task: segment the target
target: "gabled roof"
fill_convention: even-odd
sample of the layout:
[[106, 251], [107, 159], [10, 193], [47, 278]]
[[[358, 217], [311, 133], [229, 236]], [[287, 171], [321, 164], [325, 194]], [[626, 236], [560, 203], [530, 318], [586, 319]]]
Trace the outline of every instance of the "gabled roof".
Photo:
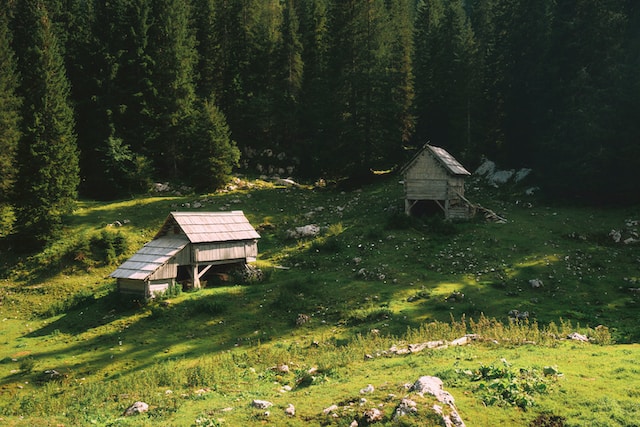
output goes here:
[[113, 272], [109, 275], [114, 278], [144, 280], [156, 271], [170, 259], [186, 246], [190, 242], [183, 236], [170, 237], [166, 236], [151, 241], [146, 244], [138, 251]]
[[171, 212], [155, 238], [165, 236], [184, 234], [191, 243], [218, 242], [241, 240], [251, 240], [260, 238], [260, 236], [251, 225], [245, 216], [242, 211], [233, 211], [229, 212]]
[[460, 176], [471, 175], [471, 173], [464, 168], [456, 159], [443, 148], [425, 144], [425, 146], [415, 154], [411, 160], [402, 168], [401, 173], [403, 173], [414, 164], [420, 155], [427, 149], [439, 163], [451, 174]]
[[232, 211], [230, 212], [174, 212], [169, 214], [162, 227], [153, 240], [146, 244], [109, 276], [114, 278], [145, 280], [190, 243], [219, 242], [242, 240], [252, 240], [261, 238], [241, 211]]

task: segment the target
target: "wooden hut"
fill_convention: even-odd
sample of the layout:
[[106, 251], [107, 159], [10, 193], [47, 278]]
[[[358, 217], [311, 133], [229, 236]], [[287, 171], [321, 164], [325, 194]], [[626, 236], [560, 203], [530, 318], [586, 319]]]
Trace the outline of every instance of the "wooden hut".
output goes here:
[[428, 204], [437, 205], [444, 213], [446, 219], [466, 219], [472, 217], [475, 213], [474, 205], [467, 200], [464, 195], [464, 186], [465, 180], [470, 174], [455, 158], [442, 148], [427, 144], [402, 168], [405, 202], [405, 211], [408, 216], [425, 209]]
[[213, 267], [218, 265], [239, 264], [255, 261], [257, 256], [257, 241], [260, 237], [241, 211], [230, 212], [176, 212], [170, 213], [157, 235], [109, 276], [117, 279], [118, 288], [120, 292], [140, 295], [146, 299], [153, 298], [154, 294], [165, 291], [176, 284], [179, 276], [186, 275], [193, 287], [200, 287], [200, 279]]

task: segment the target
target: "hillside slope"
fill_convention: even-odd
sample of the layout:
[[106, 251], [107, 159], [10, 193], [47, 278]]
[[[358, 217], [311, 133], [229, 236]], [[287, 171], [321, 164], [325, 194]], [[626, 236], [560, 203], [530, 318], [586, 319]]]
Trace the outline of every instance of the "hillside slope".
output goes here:
[[[42, 253], [18, 260], [4, 240], [0, 314], [4, 324], [0, 334], [0, 419], [11, 425], [348, 425], [370, 407], [381, 407], [385, 418], [378, 425], [430, 425], [429, 402], [420, 402], [417, 415], [393, 421], [394, 408], [408, 391], [403, 387], [423, 375], [438, 375], [456, 399], [458, 410], [468, 425], [538, 425], [555, 420], [570, 425], [638, 425], [640, 373], [633, 367], [640, 354], [637, 305], [640, 276], [640, 245], [623, 243], [637, 228], [640, 208], [610, 209], [539, 205], [536, 200], [477, 187], [471, 188], [467, 196], [508, 218], [506, 225], [479, 221], [450, 224], [433, 217], [413, 220], [402, 215], [401, 186], [391, 177], [355, 190], [307, 186], [288, 186], [240, 179], [230, 190], [210, 195], [152, 197], [114, 203], [84, 202], [70, 220], [66, 237]], [[235, 279], [145, 305], [118, 297], [108, 273], [153, 236], [170, 210], [203, 210], [242, 210], [262, 235], [258, 265], [265, 273], [264, 281], [246, 284]], [[467, 346], [427, 350], [412, 354], [395, 354], [389, 349], [407, 344], [459, 338], [473, 332], [477, 339]], [[137, 399], [150, 403], [150, 412], [134, 417], [120, 416]], [[320, 234], [312, 237], [291, 237], [292, 229], [311, 224], [319, 226]], [[250, 406], [254, 398], [274, 402], [268, 417]], [[589, 344], [564, 339], [575, 330], [593, 338]], [[297, 409], [294, 417], [283, 414], [289, 402]], [[366, 397], [359, 392], [371, 383], [375, 391]], [[337, 404], [336, 417], [322, 411]]]

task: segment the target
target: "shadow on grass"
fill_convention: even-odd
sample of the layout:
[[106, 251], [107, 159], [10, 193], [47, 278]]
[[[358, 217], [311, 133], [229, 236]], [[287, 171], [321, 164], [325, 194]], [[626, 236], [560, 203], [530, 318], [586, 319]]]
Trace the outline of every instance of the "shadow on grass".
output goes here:
[[[60, 341], [60, 346], [50, 345], [55, 350], [45, 351], [32, 351], [29, 358], [36, 362], [39, 368], [73, 371], [75, 376], [88, 376], [99, 372], [106, 376], [122, 375], [139, 370], [165, 360], [194, 358], [219, 353], [236, 348], [251, 347], [267, 341], [276, 340], [290, 332], [293, 323], [289, 317], [276, 313], [267, 305], [259, 304], [266, 291], [264, 285], [247, 285], [205, 290], [185, 295], [175, 301], [160, 301], [137, 307], [131, 302], [114, 292], [92, 301], [84, 300], [61, 317], [24, 337], [39, 338], [47, 337], [47, 341]], [[5, 384], [12, 379], [4, 377], [0, 384]], [[63, 366], [54, 366], [61, 361]], [[44, 366], [50, 362], [53, 366]]]

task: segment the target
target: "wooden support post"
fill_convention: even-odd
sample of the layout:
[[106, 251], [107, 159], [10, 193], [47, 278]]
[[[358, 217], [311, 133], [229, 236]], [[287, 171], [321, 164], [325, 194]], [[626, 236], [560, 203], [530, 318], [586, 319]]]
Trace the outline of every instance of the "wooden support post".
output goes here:
[[195, 288], [201, 288], [201, 282], [200, 280], [203, 275], [214, 265], [211, 264], [207, 265], [201, 270], [199, 270], [199, 266], [200, 265], [196, 264], [191, 266], [192, 267], [189, 271], [189, 273], [191, 277], [194, 289]]
[[190, 273], [192, 280], [194, 289], [198, 289], [201, 287], [200, 284], [200, 277], [198, 273], [198, 264], [193, 264]]
[[411, 212], [414, 206], [417, 204], [418, 200], [413, 200], [405, 199], [405, 211], [406, 215], [411, 216]]

